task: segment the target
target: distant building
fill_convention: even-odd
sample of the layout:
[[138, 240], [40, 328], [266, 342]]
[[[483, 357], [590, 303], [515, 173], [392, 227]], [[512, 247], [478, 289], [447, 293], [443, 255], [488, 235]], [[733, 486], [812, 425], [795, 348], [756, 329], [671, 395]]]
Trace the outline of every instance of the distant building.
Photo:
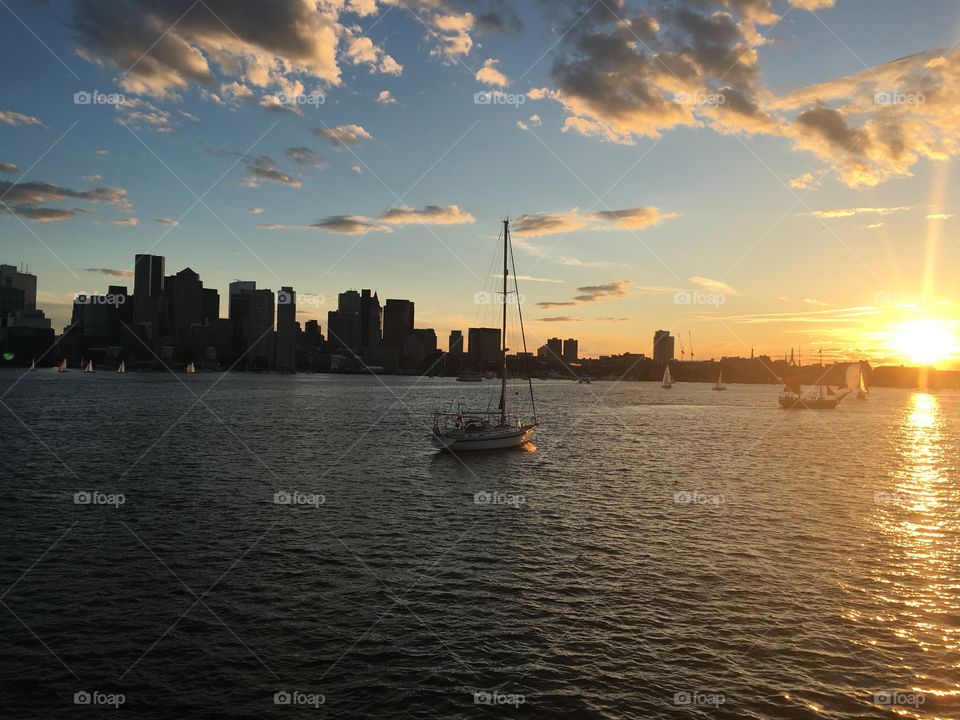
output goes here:
[[450, 332], [448, 340], [448, 353], [452, 355], [458, 355], [464, 352], [463, 337], [462, 331], [458, 330], [454, 330]]
[[4, 287], [17, 289], [23, 291], [23, 305], [17, 309], [36, 310], [37, 276], [26, 272], [20, 272], [15, 266], [7, 265], [0, 265], [0, 288]]
[[398, 299], [387, 299], [383, 311], [383, 337], [382, 344], [387, 347], [402, 348], [405, 338], [411, 334], [414, 328], [414, 303], [408, 300]]
[[471, 363], [478, 366], [488, 363], [499, 362], [502, 356], [501, 343], [501, 330], [497, 328], [468, 328], [468, 356]]
[[328, 312], [327, 334], [329, 343], [332, 348], [345, 350], [351, 354], [359, 354], [362, 348], [362, 340], [361, 295], [354, 290], [350, 290], [339, 294], [337, 310]]
[[161, 320], [163, 316], [164, 274], [165, 257], [146, 254], [135, 254], [134, 283], [134, 323], [147, 326], [147, 337], [152, 340], [159, 339], [161, 331]]
[[248, 366], [264, 369], [269, 369], [272, 365], [273, 358], [274, 336], [275, 298], [273, 291], [269, 289], [260, 289], [253, 292], [251, 298], [249, 317], [245, 332]]
[[375, 350], [381, 345], [382, 329], [382, 309], [377, 294], [368, 289], [361, 290], [360, 310], [361, 326], [360, 330], [361, 336], [361, 349], [365, 354]]
[[182, 270], [175, 275], [165, 278], [164, 294], [166, 298], [166, 309], [169, 322], [165, 334], [171, 335], [180, 340], [191, 339], [191, 326], [202, 324], [204, 306], [203, 285], [198, 274], [189, 267]]
[[654, 335], [653, 342], [653, 361], [660, 363], [666, 363], [674, 360], [675, 354], [675, 338], [666, 330], [657, 330]]
[[51, 329], [51, 323], [50, 319], [46, 318], [43, 310], [35, 309], [17, 309], [7, 315], [6, 322], [6, 327], [13, 328], [27, 328], [45, 330]]
[[578, 361], [578, 341], [575, 339], [568, 339], [563, 342], [562, 351], [562, 359], [567, 362]]
[[213, 326], [219, 318], [220, 298], [218, 291], [212, 288], [204, 288], [202, 292], [202, 319], [204, 323]]
[[298, 330], [296, 318], [296, 294], [293, 288], [285, 286], [281, 290], [277, 297], [277, 312], [275, 360], [275, 367], [279, 370], [296, 371], [296, 345]]

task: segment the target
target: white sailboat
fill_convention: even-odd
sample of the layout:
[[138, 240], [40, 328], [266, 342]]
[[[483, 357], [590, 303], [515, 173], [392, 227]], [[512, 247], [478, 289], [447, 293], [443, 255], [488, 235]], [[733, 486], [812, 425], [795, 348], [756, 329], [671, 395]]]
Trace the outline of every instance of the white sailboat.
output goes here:
[[125, 368], [125, 364], [122, 360], [118, 367], [116, 372], [119, 374], [122, 374], [126, 372]]
[[661, 386], [665, 389], [671, 389], [673, 384], [669, 366], [668, 364], [666, 367]]
[[68, 365], [66, 359], [62, 359], [56, 367], [58, 373], [68, 372]]
[[[454, 452], [516, 448], [529, 442], [538, 424], [531, 380], [527, 372], [533, 419], [528, 421], [508, 416], [507, 397], [507, 368], [506, 357], [508, 348], [506, 343], [509, 265], [512, 260], [512, 250], [510, 242], [509, 220], [503, 220], [503, 272], [501, 346], [502, 356], [499, 413], [464, 411], [459, 405], [456, 413], [435, 412], [433, 419], [432, 444], [438, 449]], [[526, 355], [526, 345], [520, 306], [517, 302], [524, 351]], [[514, 266], [514, 291], [519, 298], [519, 291]]]
[[35, 358], [34, 358], [31, 363], [31, 367], [30, 369], [31, 371], [35, 371], [36, 369], [36, 362]]
[[192, 374], [196, 372], [196, 370], [195, 366], [193, 362], [191, 362], [186, 366], [186, 370], [185, 370], [187, 374]]
[[94, 371], [92, 360], [88, 360], [86, 365], [84, 369], [84, 373], [87, 374], [92, 374]]
[[712, 389], [716, 391], [724, 391], [727, 389], [723, 382], [723, 373], [721, 368], [716, 382]]

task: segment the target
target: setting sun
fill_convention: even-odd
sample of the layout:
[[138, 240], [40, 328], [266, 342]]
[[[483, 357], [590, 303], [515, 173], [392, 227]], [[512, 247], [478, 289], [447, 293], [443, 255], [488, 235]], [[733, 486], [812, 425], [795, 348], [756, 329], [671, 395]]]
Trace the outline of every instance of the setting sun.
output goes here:
[[944, 321], [932, 319], [922, 319], [901, 324], [895, 327], [892, 334], [892, 344], [896, 352], [912, 363], [923, 365], [933, 365], [947, 358], [955, 351], [956, 341], [952, 328]]

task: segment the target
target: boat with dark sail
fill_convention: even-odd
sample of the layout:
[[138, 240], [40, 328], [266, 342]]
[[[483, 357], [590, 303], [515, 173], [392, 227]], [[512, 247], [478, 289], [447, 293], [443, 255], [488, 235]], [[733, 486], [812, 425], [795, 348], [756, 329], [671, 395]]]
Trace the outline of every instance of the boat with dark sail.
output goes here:
[[784, 409], [834, 409], [850, 391], [837, 394], [829, 385], [818, 384], [816, 392], [803, 393], [797, 375], [788, 375], [784, 380], [784, 387], [778, 399], [779, 406]]
[[[538, 424], [532, 384], [528, 371], [527, 375], [533, 420], [511, 417], [508, 412], [507, 374], [507, 333], [508, 279], [512, 261], [512, 250], [510, 238], [509, 220], [504, 220], [502, 234], [503, 248], [502, 313], [501, 342], [501, 389], [498, 411], [468, 411], [458, 404], [456, 412], [434, 412], [433, 419], [432, 445], [441, 450], [457, 453], [465, 451], [505, 449], [521, 447], [530, 441]], [[517, 303], [519, 322], [525, 357], [527, 356], [522, 314], [519, 301]], [[514, 292], [519, 298], [519, 290], [514, 265]]]

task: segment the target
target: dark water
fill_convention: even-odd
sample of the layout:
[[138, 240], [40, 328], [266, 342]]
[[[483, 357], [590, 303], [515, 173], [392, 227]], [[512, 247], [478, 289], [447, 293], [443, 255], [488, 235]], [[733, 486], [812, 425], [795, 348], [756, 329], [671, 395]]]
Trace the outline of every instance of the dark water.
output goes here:
[[[451, 458], [428, 448], [429, 410], [459, 395], [492, 396], [493, 383], [475, 386], [431, 379], [319, 376], [58, 374], [0, 373], [0, 478], [0, 717], [84, 717], [118, 712], [146, 718], [237, 717], [837, 718], [960, 717], [959, 394], [877, 390], [866, 403], [846, 399], [835, 412], [784, 412], [775, 407], [776, 387], [732, 387], [724, 394], [699, 385], [536, 382], [542, 423], [535, 450]], [[276, 504], [275, 493], [297, 491], [317, 504]], [[98, 499], [124, 504], [74, 504], [76, 492], [102, 492]], [[275, 692], [300, 692], [291, 706], [274, 704]], [[96, 692], [92, 706], [75, 705], [75, 693]], [[499, 493], [496, 503], [476, 504], [477, 492]]]

